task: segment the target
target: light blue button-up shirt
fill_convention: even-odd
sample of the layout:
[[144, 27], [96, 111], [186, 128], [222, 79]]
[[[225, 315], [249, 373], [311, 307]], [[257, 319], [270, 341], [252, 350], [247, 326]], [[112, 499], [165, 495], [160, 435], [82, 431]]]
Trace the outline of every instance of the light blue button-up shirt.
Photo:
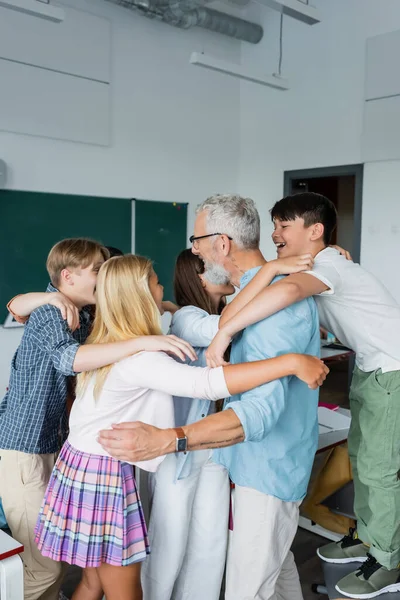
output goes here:
[[[205, 367], [206, 363], [205, 352], [218, 331], [219, 315], [210, 315], [204, 310], [194, 306], [186, 306], [177, 311], [173, 316], [169, 333], [173, 334], [189, 342], [195, 349], [198, 357], [198, 361], [193, 361], [189, 363], [193, 366]], [[175, 423], [178, 426], [193, 423], [202, 419], [212, 412], [212, 406], [213, 402], [209, 400], [177, 397], [174, 397]], [[191, 473], [193, 453], [189, 452], [185, 454], [181, 453], [177, 455], [177, 462], [176, 479], [182, 479]], [[197, 452], [210, 452], [208, 451], [195, 451]]]
[[[248, 392], [227, 399], [224, 409], [233, 409], [243, 425], [246, 442], [214, 451], [213, 460], [225, 466], [229, 471], [231, 480], [238, 485], [251, 488], [289, 502], [299, 501], [305, 496], [318, 440], [318, 423], [317, 418], [318, 390], [312, 390], [296, 377], [292, 376], [273, 381]], [[315, 302], [311, 297], [285, 309], [247, 328], [235, 337], [232, 346], [230, 361], [234, 364], [264, 359], [288, 353], [301, 353], [319, 356], [320, 348], [319, 321]], [[254, 277], [259, 267], [245, 273], [241, 280], [241, 289]]]

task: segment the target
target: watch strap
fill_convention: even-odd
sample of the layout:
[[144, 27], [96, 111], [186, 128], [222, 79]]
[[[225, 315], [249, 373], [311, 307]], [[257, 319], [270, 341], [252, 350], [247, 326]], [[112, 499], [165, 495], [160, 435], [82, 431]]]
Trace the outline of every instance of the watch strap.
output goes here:
[[176, 438], [176, 452], [186, 452], [187, 450], [187, 438], [182, 428], [183, 427], [177, 427], [173, 428], [176, 433], [177, 437]]

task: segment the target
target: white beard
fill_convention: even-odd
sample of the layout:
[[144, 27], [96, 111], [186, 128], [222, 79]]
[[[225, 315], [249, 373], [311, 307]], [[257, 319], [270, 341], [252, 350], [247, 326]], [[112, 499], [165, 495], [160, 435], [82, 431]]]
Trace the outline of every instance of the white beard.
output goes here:
[[205, 260], [204, 262], [205, 268], [204, 277], [211, 283], [215, 285], [225, 285], [230, 283], [230, 273], [222, 266], [216, 263]]

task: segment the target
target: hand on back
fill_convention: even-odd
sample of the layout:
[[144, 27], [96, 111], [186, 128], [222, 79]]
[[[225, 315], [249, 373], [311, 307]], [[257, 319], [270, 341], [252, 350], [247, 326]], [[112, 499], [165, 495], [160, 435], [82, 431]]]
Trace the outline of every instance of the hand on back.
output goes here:
[[285, 258], [278, 258], [273, 261], [276, 263], [277, 271], [277, 275], [286, 275], [293, 274], [313, 269], [314, 260], [311, 254], [307, 253], [302, 255], [289, 257]]
[[295, 375], [307, 384], [310, 389], [316, 389], [323, 384], [329, 371], [329, 369], [319, 358], [308, 355], [298, 354], [296, 357], [298, 364]]
[[336, 245], [330, 245], [330, 247], [335, 249], [336, 250], [343, 256], [348, 260], [352, 261], [352, 257], [349, 251], [348, 251], [344, 249], [340, 246]]
[[49, 298], [47, 303], [59, 309], [63, 319], [66, 320], [71, 331], [74, 331], [79, 328], [80, 324], [79, 315], [79, 310], [77, 306], [63, 294], [60, 292], [52, 292], [48, 294]]
[[141, 340], [143, 351], [154, 352], [160, 351], [165, 352], [184, 361], [188, 358], [193, 361], [197, 360], [197, 356], [194, 350], [190, 344], [174, 335], [152, 335], [150, 336], [143, 336]]

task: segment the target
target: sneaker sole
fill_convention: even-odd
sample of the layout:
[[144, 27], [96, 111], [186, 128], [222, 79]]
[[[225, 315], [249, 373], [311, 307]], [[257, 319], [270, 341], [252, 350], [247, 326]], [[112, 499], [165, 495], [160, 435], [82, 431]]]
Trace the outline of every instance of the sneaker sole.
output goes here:
[[385, 593], [392, 593], [400, 591], [400, 583], [396, 583], [381, 589], [377, 591], [366, 594], [351, 594], [340, 589], [340, 587], [336, 584], [335, 589], [340, 593], [347, 597], [355, 599], [366, 600], [377, 597]]
[[368, 556], [353, 557], [341, 558], [343, 559], [337, 558], [328, 558], [324, 556], [320, 553], [319, 549], [317, 549], [317, 554], [321, 560], [325, 562], [337, 564], [343, 564], [355, 562], [361, 563], [366, 561]]

